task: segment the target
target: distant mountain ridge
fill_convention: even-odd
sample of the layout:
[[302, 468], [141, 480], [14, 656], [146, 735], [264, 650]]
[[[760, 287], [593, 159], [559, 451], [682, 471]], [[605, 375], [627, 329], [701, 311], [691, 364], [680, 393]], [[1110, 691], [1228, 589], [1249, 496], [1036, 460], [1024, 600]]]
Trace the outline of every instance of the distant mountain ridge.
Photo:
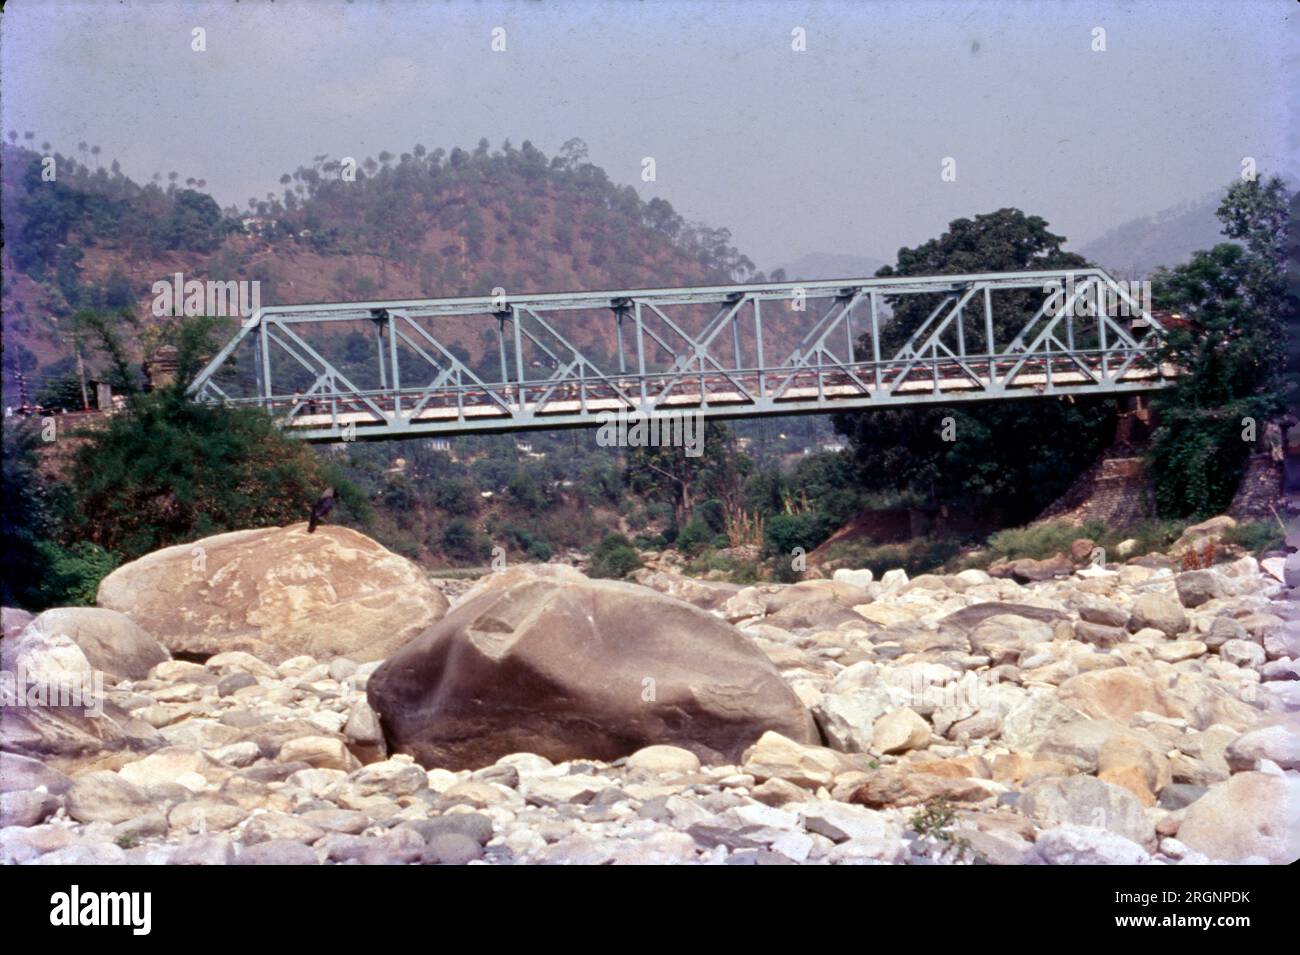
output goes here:
[[1221, 233], [1221, 222], [1214, 216], [1223, 195], [1221, 190], [1145, 217], [1132, 219], [1113, 228], [1097, 238], [1076, 248], [1079, 253], [1104, 268], [1118, 279], [1146, 278], [1159, 266], [1172, 267], [1187, 261], [1193, 252], [1211, 247], [1227, 240]]

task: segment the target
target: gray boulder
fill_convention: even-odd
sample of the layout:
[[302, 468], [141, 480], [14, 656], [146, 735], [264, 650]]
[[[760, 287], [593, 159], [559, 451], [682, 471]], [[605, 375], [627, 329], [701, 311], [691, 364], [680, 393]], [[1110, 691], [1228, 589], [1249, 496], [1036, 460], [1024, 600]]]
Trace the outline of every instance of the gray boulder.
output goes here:
[[618, 759], [651, 744], [668, 743], [693, 751], [707, 762], [735, 762], [768, 729], [805, 744], [820, 741], [812, 717], [764, 654], [734, 627], [695, 607], [635, 585], [620, 582], [526, 577], [480, 592], [382, 664], [367, 682], [368, 703], [379, 717], [390, 752], [410, 754], [424, 766], [456, 769], [483, 767], [510, 753], [530, 752], [558, 761], [575, 758]]
[[1072, 825], [1106, 829], [1142, 846], [1154, 846], [1155, 833], [1153, 824], [1148, 818], [1141, 802], [1128, 790], [1091, 776], [1078, 775], [1073, 777], [1046, 779], [1033, 785], [1023, 792], [1018, 806], [1024, 814], [1045, 827]]
[[127, 616], [114, 610], [85, 607], [70, 607], [47, 610], [34, 619], [24, 630], [24, 635], [35, 632], [68, 637], [82, 650], [91, 666], [114, 680], [129, 679], [144, 679], [155, 665], [171, 658], [169, 652], [155, 639]]
[[1217, 574], [1210, 570], [1194, 570], [1181, 573], [1175, 578], [1176, 589], [1179, 599], [1184, 607], [1193, 608], [1224, 595], [1223, 582]]

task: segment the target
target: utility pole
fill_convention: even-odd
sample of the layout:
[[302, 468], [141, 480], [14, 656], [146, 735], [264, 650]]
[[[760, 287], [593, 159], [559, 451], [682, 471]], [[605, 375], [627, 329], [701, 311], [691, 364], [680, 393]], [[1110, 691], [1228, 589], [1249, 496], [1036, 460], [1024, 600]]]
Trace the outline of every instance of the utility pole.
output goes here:
[[74, 347], [76, 354], [79, 378], [84, 411], [89, 411], [90, 409], [83, 357], [79, 344], [74, 339]]

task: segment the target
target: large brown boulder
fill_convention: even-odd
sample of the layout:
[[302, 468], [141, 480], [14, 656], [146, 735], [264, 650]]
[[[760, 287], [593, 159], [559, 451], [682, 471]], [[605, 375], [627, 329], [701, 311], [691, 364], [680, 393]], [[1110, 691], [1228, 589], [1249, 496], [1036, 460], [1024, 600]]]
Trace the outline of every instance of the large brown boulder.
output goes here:
[[588, 757], [610, 761], [657, 743], [687, 748], [707, 761], [739, 762], [744, 750], [770, 729], [800, 743], [820, 742], [811, 716], [761, 651], [738, 630], [699, 608], [629, 583], [568, 578], [560, 581], [521, 573], [460, 603], [441, 621], [386, 661], [367, 683], [369, 704], [378, 714], [391, 752], [410, 754], [425, 767], [478, 768], [514, 752], [530, 752], [556, 760]]
[[240, 649], [274, 665], [304, 653], [323, 660], [342, 655], [359, 662], [383, 659], [443, 616], [448, 602], [416, 565], [364, 535], [343, 527], [322, 527], [308, 535], [305, 523], [282, 527], [231, 532], [163, 549], [116, 569], [99, 584], [98, 605], [125, 613], [174, 653], [205, 655]]

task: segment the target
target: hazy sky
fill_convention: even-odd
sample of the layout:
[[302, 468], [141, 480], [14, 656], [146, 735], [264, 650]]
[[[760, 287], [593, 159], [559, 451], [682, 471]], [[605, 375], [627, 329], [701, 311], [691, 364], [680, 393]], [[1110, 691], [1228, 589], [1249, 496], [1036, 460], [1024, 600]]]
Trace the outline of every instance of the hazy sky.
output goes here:
[[[1034, 2], [778, 3], [452, 2], [100, 3], [10, 0], [0, 26], [0, 127], [33, 132], [69, 154], [85, 139], [141, 182], [157, 171], [204, 178], [223, 206], [279, 189], [277, 178], [320, 153], [361, 158], [391, 151], [530, 139], [549, 155], [577, 135], [614, 180], [667, 199], [686, 217], [731, 228], [738, 247], [766, 269], [814, 251], [892, 258], [898, 247], [933, 237], [953, 218], [1012, 205], [1043, 216], [1078, 245], [1122, 222], [1216, 191], [1239, 173], [1243, 156], [1254, 156], [1261, 169], [1300, 175], [1294, 114], [1300, 79], [1300, 6], [1290, 0], [1190, 2]], [[641, 159], [656, 159], [657, 182], [641, 182]], [[956, 182], [941, 182], [942, 158], [956, 159]], [[206, 53], [190, 49], [194, 27], [206, 29]], [[806, 30], [807, 52], [791, 50], [795, 27]], [[506, 52], [490, 49], [495, 27], [505, 28]], [[1105, 28], [1106, 52], [1092, 51], [1094, 27]]]

